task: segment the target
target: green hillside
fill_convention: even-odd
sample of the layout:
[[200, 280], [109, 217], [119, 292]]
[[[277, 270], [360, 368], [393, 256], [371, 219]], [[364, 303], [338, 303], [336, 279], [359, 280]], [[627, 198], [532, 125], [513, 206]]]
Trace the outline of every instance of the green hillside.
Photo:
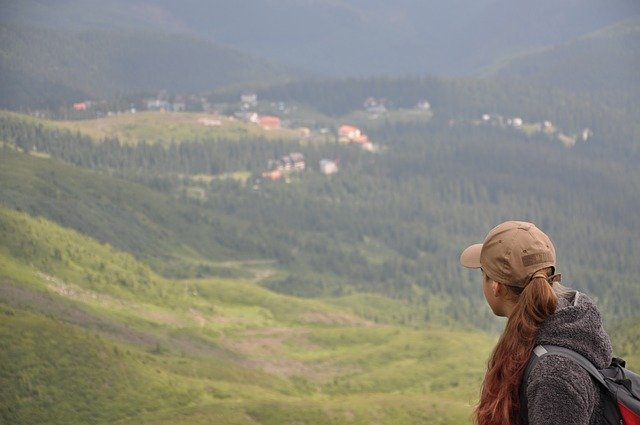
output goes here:
[[483, 368], [483, 362], [494, 339], [483, 334], [434, 328], [415, 329], [377, 324], [322, 302], [274, 294], [244, 279], [210, 279], [166, 281], [129, 256], [54, 223], [2, 208], [0, 212], [0, 309], [1, 373], [5, 388], [0, 399], [0, 418], [11, 423], [156, 423], [205, 423], [215, 419], [223, 423], [370, 423], [373, 419], [386, 423], [459, 423], [467, 418]]
[[[507, 218], [519, 217], [537, 222], [555, 236], [568, 285], [598, 297], [607, 318], [628, 318], [638, 309], [637, 265], [638, 240], [633, 237], [639, 224], [636, 212], [639, 204], [635, 162], [630, 145], [621, 155], [609, 141], [622, 140], [628, 128], [606, 134], [569, 150], [546, 134], [482, 125], [471, 119], [452, 126], [435, 108], [433, 121], [402, 122], [386, 120], [363, 127], [383, 149], [378, 153], [366, 152], [356, 146], [337, 143], [267, 141], [262, 139], [181, 141], [178, 148], [144, 144], [130, 146], [114, 140], [98, 143], [74, 133], [52, 132], [46, 126], [6, 117], [1, 121], [3, 138], [36, 155], [50, 154], [58, 159], [49, 161], [5, 150], [2, 171], [4, 184], [1, 188], [5, 205], [48, 218], [136, 255], [166, 276], [235, 276], [239, 272], [230, 260], [269, 260], [278, 271], [262, 284], [283, 293], [312, 297], [342, 297], [373, 293], [409, 303], [407, 308], [389, 309], [383, 317], [372, 311], [365, 317], [389, 323], [421, 324], [431, 322], [495, 328], [496, 322], [484, 305], [477, 277], [460, 269], [457, 259], [461, 245], [483, 237], [483, 228]], [[260, 184], [224, 179], [220, 173], [248, 172], [258, 179], [270, 159], [295, 151], [304, 153], [309, 169], [291, 176], [290, 183], [278, 182]], [[344, 167], [331, 179], [317, 172], [320, 158], [339, 158]], [[542, 173], [521, 173], [520, 157], [542, 169]], [[57, 160], [70, 162], [94, 172], [62, 165]], [[107, 176], [114, 175], [146, 185], [134, 184]]]
[[[5, 127], [3, 134], [5, 140], [14, 143], [20, 128], [37, 128], [44, 138], [77, 139], [84, 135], [84, 139], [96, 142], [117, 140], [128, 145], [135, 145], [141, 143], [160, 144], [167, 148], [171, 143], [193, 142], [204, 140], [217, 140], [245, 142], [249, 140], [278, 141], [289, 141], [298, 142], [303, 138], [301, 130], [296, 128], [264, 129], [258, 124], [239, 120], [229, 116], [217, 115], [209, 113], [149, 111], [114, 115], [97, 119], [67, 120], [52, 120], [33, 117], [25, 114], [0, 109], [0, 126]], [[6, 127], [12, 127], [11, 131]]]
[[640, 65], [640, 19], [631, 19], [580, 38], [572, 42], [513, 59], [493, 72], [501, 78], [513, 78], [529, 82], [534, 81], [543, 82], [552, 86], [565, 89], [602, 92], [606, 90], [614, 90], [623, 93], [632, 92], [637, 98], [640, 79], [637, 70]]
[[87, 31], [77, 32], [39, 29], [7, 25], [0, 27], [0, 69], [3, 75], [0, 86], [0, 107], [16, 109], [53, 107], [89, 99], [112, 99], [132, 93], [150, 92], [154, 93], [162, 89], [180, 93], [199, 93], [226, 85], [256, 81], [277, 81], [295, 74], [290, 70], [213, 43], [181, 35], [155, 33]]
[[625, 359], [629, 368], [637, 372], [640, 368], [640, 319], [634, 318], [619, 323], [611, 327], [611, 335], [617, 355]]
[[[432, 327], [414, 328], [378, 324], [318, 300], [306, 300], [272, 293], [258, 286], [253, 279], [206, 279], [166, 280], [128, 255], [43, 219], [0, 208], [0, 372], [4, 389], [0, 394], [0, 418], [7, 423], [49, 423], [198, 424], [214, 422], [228, 424], [367, 424], [373, 421], [392, 424], [456, 424], [466, 422], [476, 396], [484, 362], [495, 339], [481, 333]], [[634, 362], [635, 328], [627, 324], [612, 332], [618, 351]], [[377, 308], [375, 303], [362, 299], [367, 308]], [[352, 298], [349, 303], [355, 309], [358, 301]]]
[[[434, 114], [410, 121], [393, 114], [357, 122], [380, 149], [371, 153], [356, 145], [323, 141], [196, 133], [187, 113], [168, 124], [162, 113], [134, 114], [115, 121], [109, 135], [99, 120], [59, 123], [12, 113], [0, 113], [0, 377], [10, 390], [0, 392], [0, 419], [10, 423], [249, 423], [278, 424], [463, 423], [468, 420], [489, 351], [503, 322], [492, 316], [483, 299], [478, 275], [458, 267], [460, 247], [481, 239], [489, 226], [507, 218], [533, 220], [554, 237], [565, 284], [597, 298], [617, 353], [637, 365], [638, 262], [640, 229], [637, 151], [625, 136], [638, 134], [635, 125], [619, 125], [625, 115], [615, 108], [592, 121], [578, 106], [585, 97], [568, 98], [564, 115], [554, 122], [571, 131], [593, 124], [594, 137], [568, 148], [546, 132], [483, 123], [475, 114], [489, 104], [511, 107], [527, 97], [523, 87], [514, 101], [490, 82], [442, 84], [432, 81], [370, 79], [350, 87], [346, 82], [278, 86], [302, 97], [324, 90], [326, 106], [341, 98], [347, 104], [378, 84], [377, 90], [405, 87], [396, 106], [426, 93]], [[304, 153], [306, 169], [274, 182], [260, 178], [269, 161], [289, 152]], [[330, 177], [319, 172], [318, 160], [336, 158], [341, 170]], [[528, 110], [542, 110], [544, 93], [534, 93]], [[548, 110], [562, 110], [562, 93], [555, 93]], [[151, 140], [173, 127], [176, 141]], [[460, 110], [466, 90], [469, 108]]]
[[212, 266], [209, 259], [225, 260], [257, 258], [268, 257], [269, 252], [262, 253], [260, 244], [256, 245], [250, 241], [240, 242], [235, 235], [248, 231], [248, 224], [226, 215], [213, 215], [143, 186], [101, 175], [93, 172], [64, 165], [57, 162], [17, 153], [5, 149], [0, 157], [0, 199], [4, 205], [56, 221], [62, 225], [87, 234], [98, 240], [157, 264], [162, 269], [171, 270], [175, 262], [184, 267], [190, 265]]
[[[96, 140], [111, 139], [115, 138], [123, 142], [134, 144], [141, 141], [146, 141], [151, 143], [160, 142], [167, 144], [172, 141], [183, 141], [209, 139], [239, 140], [251, 138], [263, 138], [269, 140], [300, 140], [302, 133], [298, 130], [285, 128], [266, 131], [256, 124], [246, 122], [226, 117], [200, 113], [140, 112], [135, 114], [126, 114], [92, 120], [72, 121], [42, 121], [52, 127], [85, 134]], [[218, 126], [207, 126], [206, 122], [221, 122]]]

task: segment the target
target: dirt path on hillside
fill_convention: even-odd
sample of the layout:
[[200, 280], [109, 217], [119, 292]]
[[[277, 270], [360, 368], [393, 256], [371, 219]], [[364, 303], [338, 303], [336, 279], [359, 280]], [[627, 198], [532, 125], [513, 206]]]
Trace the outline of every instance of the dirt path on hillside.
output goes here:
[[223, 337], [220, 342], [228, 349], [246, 359], [241, 363], [249, 367], [262, 370], [267, 373], [286, 378], [299, 377], [321, 384], [329, 383], [336, 377], [356, 371], [351, 367], [340, 367], [331, 360], [303, 360], [295, 358], [294, 351], [312, 351], [321, 348], [309, 339], [309, 331], [301, 328], [276, 327], [270, 328], [247, 330], [232, 337]]
[[[115, 298], [109, 295], [96, 293], [65, 283], [54, 277], [44, 274], [50, 278], [46, 281], [51, 283], [51, 293], [26, 286], [17, 285], [8, 280], [0, 280], [0, 299], [17, 309], [31, 310], [95, 332], [102, 335], [150, 350], [158, 347], [178, 353], [182, 352], [188, 354], [202, 356], [211, 356], [238, 363], [238, 358], [234, 353], [209, 341], [189, 334], [175, 333], [168, 334], [164, 332], [152, 333], [90, 310], [92, 304], [102, 308], [106, 308], [110, 305], [117, 305], [121, 309], [125, 306], [129, 308], [145, 308], [140, 304]], [[142, 316], [152, 322], [156, 314], [146, 314], [134, 309], [134, 315]], [[168, 327], [166, 331], [171, 331], [173, 327]], [[107, 302], [100, 305], [100, 300]]]

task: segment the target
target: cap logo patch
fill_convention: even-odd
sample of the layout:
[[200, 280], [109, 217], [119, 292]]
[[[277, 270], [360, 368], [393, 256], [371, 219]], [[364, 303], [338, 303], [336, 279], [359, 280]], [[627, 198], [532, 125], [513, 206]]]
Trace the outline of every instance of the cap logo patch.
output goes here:
[[522, 260], [524, 267], [528, 267], [532, 265], [547, 262], [553, 262], [552, 255], [548, 252], [532, 254], [530, 254], [522, 257]]

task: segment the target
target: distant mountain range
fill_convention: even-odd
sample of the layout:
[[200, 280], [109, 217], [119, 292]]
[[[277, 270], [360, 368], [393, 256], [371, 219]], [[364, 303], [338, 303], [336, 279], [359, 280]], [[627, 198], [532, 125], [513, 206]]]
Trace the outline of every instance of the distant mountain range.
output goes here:
[[631, 19], [561, 45], [530, 53], [513, 59], [497, 69], [491, 74], [498, 77], [515, 78], [538, 82], [543, 82], [553, 86], [574, 90], [614, 90], [639, 92], [640, 86], [640, 18]]
[[77, 101], [87, 98], [111, 98], [132, 93], [153, 92], [162, 89], [180, 93], [202, 93], [227, 85], [257, 81], [282, 81], [300, 73], [286, 67], [274, 64], [217, 44], [183, 35], [145, 32], [105, 31], [101, 30], [77, 32], [71, 31], [8, 26], [0, 28], [0, 108], [47, 107], [57, 103]]
[[561, 2], [544, 0], [533, 3], [522, 0], [460, 0], [456, 2], [409, 0], [395, 2], [352, 0], [318, 0], [311, 2], [292, 1], [246, 0], [241, 5], [223, 0], [190, 0], [179, 2], [167, 0], [57, 1], [55, 5], [32, 0], [12, 1], [3, 1], [0, 22], [66, 30], [109, 30], [148, 31], [185, 34], [230, 46], [252, 54], [333, 76], [416, 73], [443, 76], [470, 75], [497, 62], [532, 49], [555, 46], [632, 17], [640, 16], [640, 3], [635, 0], [566, 0]]
[[440, 1], [424, 4], [416, 0], [405, 0], [400, 3], [322, 0], [309, 2], [250, 0], [241, 7], [220, 1], [189, 0], [178, 4], [167, 0], [97, 1], [66, 0], [51, 4], [28, 0], [2, 2], [0, 10], [0, 108], [50, 108], [87, 98], [109, 98], [164, 89], [178, 93], [208, 93], [226, 86], [264, 86], [314, 76], [324, 78], [352, 76], [389, 75], [487, 76], [522, 80], [570, 90], [614, 90], [626, 96], [640, 87], [637, 70], [640, 64], [640, 3], [630, 0], [613, 0], [604, 5], [594, 0], [571, 0], [558, 4], [545, 0], [533, 7], [522, 1], [463, 0], [454, 5]]

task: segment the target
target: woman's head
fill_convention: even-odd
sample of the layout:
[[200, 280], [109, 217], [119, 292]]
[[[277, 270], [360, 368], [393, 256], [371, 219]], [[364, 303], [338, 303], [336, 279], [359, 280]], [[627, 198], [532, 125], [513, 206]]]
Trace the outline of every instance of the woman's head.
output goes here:
[[463, 266], [470, 268], [481, 268], [486, 275], [496, 282], [511, 286], [523, 288], [530, 281], [537, 271], [550, 267], [555, 268], [556, 258], [555, 249], [549, 237], [532, 223], [520, 221], [507, 221], [493, 228], [487, 235], [483, 243], [471, 245], [464, 250], [460, 257], [460, 261]]
[[504, 331], [489, 361], [481, 393], [480, 401], [475, 412], [476, 422], [480, 424], [513, 424], [519, 422], [519, 390], [523, 372], [533, 348], [538, 328], [547, 317], [554, 313], [557, 305], [557, 297], [554, 285], [561, 277], [555, 273], [555, 250], [550, 239], [532, 223], [511, 221], [500, 224], [489, 233], [483, 243], [470, 246], [462, 254], [460, 260], [465, 267], [481, 268], [483, 273], [483, 292], [488, 303], [495, 315], [509, 317]]

